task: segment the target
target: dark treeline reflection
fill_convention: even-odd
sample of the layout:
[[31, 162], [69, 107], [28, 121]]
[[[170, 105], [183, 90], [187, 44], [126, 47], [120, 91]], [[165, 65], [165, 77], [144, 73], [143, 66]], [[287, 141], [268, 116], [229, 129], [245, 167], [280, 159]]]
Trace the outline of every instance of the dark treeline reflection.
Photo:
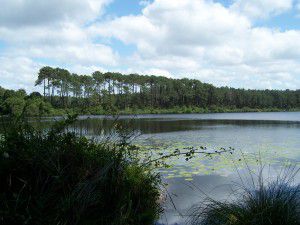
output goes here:
[[[179, 119], [181, 120], [162, 118], [153, 119], [145, 118], [128, 118], [114, 119], [110, 117], [106, 118], [87, 118], [78, 120], [72, 125], [68, 129], [81, 135], [101, 138], [102, 137], [104, 138], [109, 136], [113, 137], [117, 137], [118, 130], [125, 130], [135, 136], [142, 134], [150, 134], [181, 131], [198, 130], [219, 129], [224, 126], [255, 127], [274, 128], [278, 127], [293, 128], [300, 128], [300, 121], [284, 121], [262, 120], [223, 120], [219, 119], [213, 120], [189, 120]], [[41, 127], [45, 128], [49, 127], [53, 122], [51, 121], [45, 121]]]

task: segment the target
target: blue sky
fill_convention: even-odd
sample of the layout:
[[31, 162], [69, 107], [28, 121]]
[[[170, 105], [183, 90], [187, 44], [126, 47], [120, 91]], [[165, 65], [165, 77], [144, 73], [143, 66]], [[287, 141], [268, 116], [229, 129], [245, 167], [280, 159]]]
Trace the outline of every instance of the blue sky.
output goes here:
[[29, 91], [36, 90], [33, 86], [39, 68], [46, 65], [66, 68], [73, 72], [81, 74], [91, 74], [94, 70], [160, 75], [177, 78], [188, 77], [211, 83], [217, 86], [226, 86], [261, 89], [299, 89], [300, 85], [300, 0], [153, 0], [149, 1], [133, 0], [54, 0], [50, 1], [32, 0], [2, 0], [0, 12], [0, 86], [13, 89], [24, 88]]
[[293, 9], [289, 11], [279, 15], [275, 16], [274, 17], [258, 21], [255, 24], [255, 26], [262, 26], [266, 27], [279, 29], [283, 31], [288, 30], [294, 29], [299, 30], [300, 28], [300, 18], [297, 17], [298, 13], [296, 9]]
[[142, 9], [144, 8], [144, 4], [142, 4], [140, 0], [120, 0], [118, 1], [114, 1], [110, 4], [108, 6], [105, 11], [107, 15], [120, 16], [126, 16], [132, 14], [132, 15], [136, 15], [140, 14]]

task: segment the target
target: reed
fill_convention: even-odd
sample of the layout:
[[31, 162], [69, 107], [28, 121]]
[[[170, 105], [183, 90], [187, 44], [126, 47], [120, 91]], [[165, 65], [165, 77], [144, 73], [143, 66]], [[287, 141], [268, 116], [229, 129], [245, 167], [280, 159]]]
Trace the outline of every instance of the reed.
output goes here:
[[[275, 181], [268, 182], [263, 178], [262, 168], [256, 180], [253, 180], [252, 185], [248, 186], [244, 185], [237, 191], [233, 194], [235, 200], [231, 201], [217, 201], [209, 198], [197, 206], [192, 208], [191, 214], [188, 223], [192, 225], [239, 225], [300, 225], [300, 185], [293, 185], [293, 179], [299, 171], [294, 167], [288, 167], [279, 175]], [[251, 174], [252, 179], [255, 177]]]

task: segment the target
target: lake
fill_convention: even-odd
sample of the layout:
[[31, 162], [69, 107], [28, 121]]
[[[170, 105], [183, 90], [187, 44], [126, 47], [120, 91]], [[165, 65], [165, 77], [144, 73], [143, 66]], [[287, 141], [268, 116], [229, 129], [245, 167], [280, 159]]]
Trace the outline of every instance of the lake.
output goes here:
[[[163, 181], [167, 183], [166, 190], [168, 197], [164, 205], [165, 211], [158, 224], [184, 224], [190, 207], [199, 202], [206, 196], [211, 196], [216, 199], [227, 199], [232, 191], [232, 184], [239, 180], [237, 171], [241, 171], [247, 180], [247, 165], [252, 169], [259, 167], [259, 162], [268, 168], [267, 176], [271, 179], [280, 172], [283, 165], [294, 164], [299, 166], [300, 158], [300, 112], [269, 112], [267, 113], [230, 113], [208, 114], [152, 115], [121, 116], [117, 119], [122, 123], [129, 125], [134, 131], [133, 142], [144, 146], [156, 146], [161, 151], [166, 153], [189, 146], [194, 147], [204, 146], [210, 151], [231, 147], [235, 149], [233, 154], [224, 154], [209, 158], [200, 155], [189, 161], [182, 157], [169, 159], [170, 168], [161, 170]], [[74, 128], [82, 134], [91, 137], [97, 138], [113, 134], [113, 118], [102, 116], [81, 116], [79, 121]]]

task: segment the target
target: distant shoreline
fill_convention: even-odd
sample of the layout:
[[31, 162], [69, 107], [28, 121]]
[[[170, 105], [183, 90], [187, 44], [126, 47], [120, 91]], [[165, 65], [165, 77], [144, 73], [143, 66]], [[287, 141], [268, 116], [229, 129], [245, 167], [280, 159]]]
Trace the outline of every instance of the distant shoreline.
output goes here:
[[[183, 109], [179, 111], [174, 111], [174, 109], [155, 109], [149, 112], [148, 110], [138, 110], [134, 112], [120, 111], [119, 115], [133, 115], [152, 114], [199, 114], [218, 113], [240, 113], [259, 112], [300, 112], [300, 109], [291, 109], [287, 110], [277, 109], [247, 109], [249, 110], [241, 109], [233, 109], [235, 110], [225, 109], [209, 110], [200, 108], [200, 109], [191, 110], [187, 109]], [[90, 114], [93, 115], [107, 115], [105, 114]]]
[[[234, 113], [258, 113], [279, 112], [277, 113], [284, 112], [300, 112], [300, 109], [280, 110], [269, 110], [271, 109], [263, 110], [257, 110], [253, 109], [248, 111], [239, 110], [213, 111], [203, 111], [199, 112], [195, 111], [187, 112], [175, 112], [171, 110], [156, 110], [153, 112], [139, 110], [135, 112], [130, 112], [122, 111], [115, 113], [98, 113], [94, 114], [88, 113], [82, 113], [68, 110], [68, 112], [63, 112], [60, 110], [56, 114], [55, 112], [51, 114], [41, 115], [34, 115], [27, 117], [29, 118], [48, 117], [63, 117], [68, 115], [77, 114], [77, 115], [82, 117], [87, 116], [85, 117], [94, 116], [124, 116], [145, 115], [173, 115], [194, 114], [213, 114]], [[11, 115], [0, 115], [0, 118], [8, 117]]]
[[99, 113], [95, 113], [83, 112], [80, 110], [73, 109], [61, 110], [60, 109], [56, 110], [52, 114], [46, 115], [41, 115], [44, 117], [67, 116], [65, 115], [72, 114], [77, 114], [80, 116], [107, 116], [120, 115], [124, 116], [129, 115], [127, 116], [134, 115], [148, 115], [171, 114], [175, 115], [186, 114], [199, 114], [222, 113], [251, 113], [257, 112], [255, 113], [276, 112], [300, 112], [300, 109], [297, 108], [293, 109], [286, 110], [280, 109], [223, 109], [221, 108], [217, 110], [210, 110], [201, 108], [187, 109], [181, 108], [181, 110], [173, 109], [158, 109], [146, 110], [140, 109], [132, 110], [122, 110], [111, 113], [112, 112], [99, 111]]

